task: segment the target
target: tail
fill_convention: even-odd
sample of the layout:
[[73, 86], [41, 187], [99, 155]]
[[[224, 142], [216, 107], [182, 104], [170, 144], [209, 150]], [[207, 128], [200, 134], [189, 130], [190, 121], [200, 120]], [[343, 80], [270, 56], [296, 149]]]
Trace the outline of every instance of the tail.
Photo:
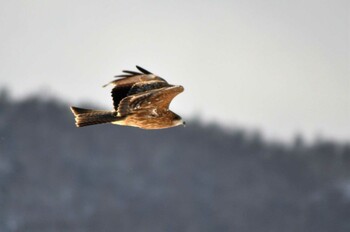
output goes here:
[[108, 123], [119, 120], [118, 119], [118, 117], [114, 115], [114, 112], [110, 111], [101, 111], [86, 109], [84, 109], [76, 107], [71, 107], [71, 111], [72, 111], [75, 117], [76, 125], [77, 127], [81, 127], [93, 125], [97, 124]]

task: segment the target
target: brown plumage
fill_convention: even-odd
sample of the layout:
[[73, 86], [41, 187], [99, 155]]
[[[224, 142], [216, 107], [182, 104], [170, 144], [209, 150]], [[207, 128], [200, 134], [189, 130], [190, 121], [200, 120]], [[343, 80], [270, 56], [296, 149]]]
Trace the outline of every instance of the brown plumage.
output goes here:
[[124, 70], [124, 74], [117, 76], [119, 78], [103, 86], [113, 85], [112, 94], [114, 110], [110, 111], [101, 111], [71, 107], [71, 109], [75, 117], [76, 127], [81, 127], [98, 124], [105, 123], [137, 127], [144, 129], [160, 129], [172, 127], [185, 124], [180, 116], [169, 110], [169, 106], [174, 97], [185, 90], [181, 85], [171, 85], [161, 77], [157, 76], [146, 70], [136, 65], [139, 72]]

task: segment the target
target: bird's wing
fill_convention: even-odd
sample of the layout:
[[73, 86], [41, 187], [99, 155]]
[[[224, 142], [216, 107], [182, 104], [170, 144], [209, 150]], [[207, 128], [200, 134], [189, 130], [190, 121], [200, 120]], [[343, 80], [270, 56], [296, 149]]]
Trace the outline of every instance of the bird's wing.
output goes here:
[[126, 97], [133, 95], [142, 93], [156, 89], [157, 89], [168, 86], [170, 85], [168, 83], [161, 80], [149, 80], [147, 81], [137, 82], [130, 86], [130, 85], [117, 86], [112, 89], [112, 94], [114, 109], [117, 110], [121, 101]]
[[149, 112], [149, 113], [167, 110], [173, 98], [185, 89], [181, 86], [168, 86], [143, 92], [128, 96], [121, 101], [117, 110], [119, 116], [124, 116], [135, 113], [142, 112]]
[[137, 72], [133, 71], [123, 70], [124, 74], [115, 76], [115, 77], [119, 79], [110, 82], [103, 86], [104, 87], [108, 86], [109, 85], [113, 85], [114, 87], [123, 86], [130, 86], [130, 87], [134, 84], [138, 82], [153, 80], [160, 80], [166, 82], [164, 79], [142, 68], [138, 66], [136, 66], [139, 71], [141, 71], [142, 72]]
[[135, 83], [130, 89], [128, 93], [128, 96], [136, 94], [153, 90], [171, 86], [166, 81], [160, 80], [156, 79], [158, 80], [152, 80], [148, 81], [140, 82]]
[[148, 89], [157, 87], [156, 83], [162, 83], [157, 86], [163, 86], [167, 85], [167, 82], [162, 78], [153, 74], [150, 72], [138, 66], [135, 67], [143, 73], [133, 71], [123, 70], [124, 74], [117, 76], [119, 79], [113, 81], [103, 86], [112, 85], [114, 86], [111, 93], [113, 100], [113, 104], [116, 111], [121, 100], [126, 97], [130, 95], [130, 93], [136, 93], [144, 91], [147, 89], [145, 83], [151, 82], [153, 84], [148, 86]]

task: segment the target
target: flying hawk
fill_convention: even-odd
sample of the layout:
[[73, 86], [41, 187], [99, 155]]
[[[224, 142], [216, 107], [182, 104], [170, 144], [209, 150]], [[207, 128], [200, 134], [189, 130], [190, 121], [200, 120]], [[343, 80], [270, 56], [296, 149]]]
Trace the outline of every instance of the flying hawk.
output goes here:
[[111, 93], [113, 100], [114, 110], [110, 111], [104, 111], [85, 109], [74, 107], [70, 107], [75, 117], [76, 127], [81, 127], [98, 124], [109, 123], [126, 126], [138, 127], [144, 129], [159, 129], [172, 127], [180, 125], [186, 125], [180, 116], [169, 110], [169, 105], [175, 96], [184, 91], [183, 87], [179, 85], [172, 85], [160, 77], [138, 66], [135, 67], [141, 72], [123, 70], [124, 74], [116, 76], [118, 79], [107, 84], [103, 87], [110, 85], [114, 86]]

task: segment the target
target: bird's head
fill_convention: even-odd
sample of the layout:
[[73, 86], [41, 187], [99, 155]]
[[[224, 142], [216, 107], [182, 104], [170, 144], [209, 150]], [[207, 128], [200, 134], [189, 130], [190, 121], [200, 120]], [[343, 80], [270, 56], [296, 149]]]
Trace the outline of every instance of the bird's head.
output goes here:
[[185, 126], [186, 124], [186, 122], [178, 115], [174, 113], [173, 114], [173, 126], [177, 126], [181, 125]]

